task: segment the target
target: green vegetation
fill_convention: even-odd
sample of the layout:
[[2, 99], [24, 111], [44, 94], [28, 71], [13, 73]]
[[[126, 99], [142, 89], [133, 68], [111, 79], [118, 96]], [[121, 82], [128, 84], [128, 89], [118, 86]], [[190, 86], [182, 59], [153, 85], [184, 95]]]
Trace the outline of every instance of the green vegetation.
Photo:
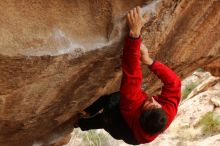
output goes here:
[[80, 128], [75, 128], [73, 132], [73, 137], [75, 137], [71, 139], [71, 145], [76, 146], [114, 146], [119, 145], [122, 141], [115, 140], [115, 139], [108, 134], [108, 133], [101, 129], [97, 130], [81, 131]]
[[90, 130], [83, 136], [83, 140], [85, 143], [85, 141], [89, 142], [86, 144], [89, 146], [98, 146], [102, 145], [102, 141], [104, 141], [105, 137], [106, 136], [101, 133], [98, 133], [94, 130]]
[[199, 68], [195, 71], [200, 72], [204, 72], [206, 71], [202, 68]]
[[182, 92], [182, 100], [184, 100], [191, 92], [198, 84], [193, 82], [192, 83], [185, 87]]
[[213, 112], [209, 112], [205, 114], [201, 119], [196, 126], [200, 126], [204, 127], [202, 129], [204, 135], [215, 134], [213, 133], [218, 133], [220, 129], [220, 117], [215, 115]]

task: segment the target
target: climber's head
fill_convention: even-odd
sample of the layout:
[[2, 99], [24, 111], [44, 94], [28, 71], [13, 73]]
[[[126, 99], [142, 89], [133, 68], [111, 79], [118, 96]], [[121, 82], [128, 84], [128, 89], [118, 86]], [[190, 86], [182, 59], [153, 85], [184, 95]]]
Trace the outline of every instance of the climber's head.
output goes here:
[[145, 132], [149, 134], [156, 134], [158, 132], [162, 132], [165, 128], [167, 121], [167, 117], [165, 111], [163, 110], [161, 105], [152, 97], [145, 100], [145, 101], [142, 107], [142, 112], [140, 118], [140, 123]]

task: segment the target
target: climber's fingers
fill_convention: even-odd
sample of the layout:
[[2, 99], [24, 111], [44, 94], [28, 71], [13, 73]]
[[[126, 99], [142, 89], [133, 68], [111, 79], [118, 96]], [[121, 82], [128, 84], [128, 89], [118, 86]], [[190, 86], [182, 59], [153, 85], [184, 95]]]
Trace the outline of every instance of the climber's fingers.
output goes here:
[[134, 13], [133, 9], [129, 11], [131, 17], [131, 21], [133, 21], [134, 17]]
[[135, 14], [134, 9], [133, 9], [129, 11], [127, 15], [129, 25], [133, 25], [135, 22]]
[[130, 27], [131, 21], [131, 14], [129, 12], [127, 15], [127, 22]]
[[141, 8], [139, 6], [137, 7], [136, 8], [137, 13], [140, 18], [142, 17], [141, 14]]
[[130, 21], [130, 13], [128, 13], [127, 16], [127, 20]]
[[135, 7], [134, 10], [134, 18], [137, 19], [139, 18], [138, 11], [138, 7]]

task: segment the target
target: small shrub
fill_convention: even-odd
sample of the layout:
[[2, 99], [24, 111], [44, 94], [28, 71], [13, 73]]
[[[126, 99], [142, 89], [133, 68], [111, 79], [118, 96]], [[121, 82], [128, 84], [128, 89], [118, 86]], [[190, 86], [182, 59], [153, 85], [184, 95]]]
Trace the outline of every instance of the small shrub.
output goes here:
[[205, 114], [200, 120], [196, 126], [200, 126], [204, 127], [202, 129], [204, 135], [205, 135], [213, 134], [219, 132], [220, 128], [220, 117], [216, 116], [213, 112], [209, 112]]
[[195, 71], [200, 72], [204, 72], [206, 71], [202, 68], [199, 68]]
[[182, 99], [183, 101], [186, 97], [187, 99], [187, 97], [197, 85], [196, 83], [192, 82], [192, 83], [185, 87], [182, 92]]
[[95, 130], [90, 130], [86, 132], [84, 136], [83, 134], [83, 137], [84, 145], [89, 146], [99, 146], [101, 143], [100, 137], [99, 136], [96, 132]]
[[106, 134], [97, 130], [88, 130], [90, 131], [83, 132], [82, 138], [83, 144], [82, 142], [80, 146], [108, 146], [117, 145], [116, 143], [118, 142], [114, 140], [111, 136], [106, 133]]

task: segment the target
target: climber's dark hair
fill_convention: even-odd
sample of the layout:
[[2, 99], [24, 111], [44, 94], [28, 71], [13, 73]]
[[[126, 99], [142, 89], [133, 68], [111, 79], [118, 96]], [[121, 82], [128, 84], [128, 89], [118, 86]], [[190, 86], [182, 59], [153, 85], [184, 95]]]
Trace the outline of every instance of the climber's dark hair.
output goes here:
[[142, 128], [143, 128], [146, 133], [151, 134], [155, 134], [160, 131], [161, 132], [163, 132], [165, 128], [167, 121], [167, 117], [165, 111], [161, 108], [151, 108], [153, 109], [148, 109], [145, 111], [141, 113], [140, 120], [140, 124]]

